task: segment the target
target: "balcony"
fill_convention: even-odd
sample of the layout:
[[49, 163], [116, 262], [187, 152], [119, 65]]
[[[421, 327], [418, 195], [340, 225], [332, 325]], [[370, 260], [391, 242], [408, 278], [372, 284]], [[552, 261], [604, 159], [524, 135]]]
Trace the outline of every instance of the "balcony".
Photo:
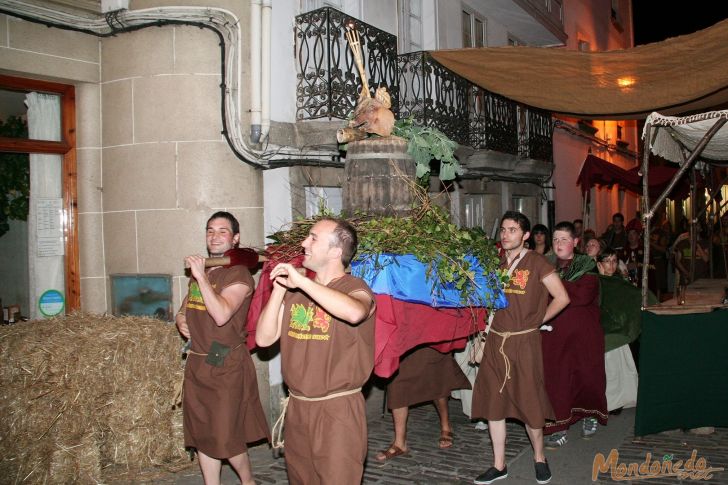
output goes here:
[[421, 125], [436, 127], [459, 144], [478, 150], [489, 150], [546, 162], [552, 162], [552, 128], [551, 113], [520, 104], [475, 85], [439, 64], [426, 52], [416, 52], [396, 56], [396, 37], [329, 7], [325, 7], [296, 17], [296, 44], [298, 64], [297, 120], [310, 120], [324, 118], [346, 119], [355, 107], [361, 82], [349, 48], [344, 37], [345, 29], [350, 25], [358, 30], [361, 38], [365, 68], [370, 87], [386, 86], [392, 98], [392, 110], [398, 119], [412, 117]]
[[297, 120], [307, 120], [325, 118], [346, 119], [355, 107], [362, 83], [352, 54], [345, 38], [346, 28], [355, 28], [359, 33], [364, 67], [369, 77], [367, 81], [371, 87], [386, 87], [392, 100], [392, 109], [396, 113], [398, 96], [397, 77], [397, 37], [330, 7], [325, 7], [296, 16], [295, 28], [297, 64]]

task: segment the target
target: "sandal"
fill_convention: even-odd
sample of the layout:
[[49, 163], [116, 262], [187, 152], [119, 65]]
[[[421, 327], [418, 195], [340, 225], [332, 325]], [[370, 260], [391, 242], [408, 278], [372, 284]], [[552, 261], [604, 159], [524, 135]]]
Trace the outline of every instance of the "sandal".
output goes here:
[[409, 450], [404, 450], [393, 444], [387, 449], [380, 451], [375, 456], [375, 460], [382, 463], [390, 460], [399, 456], [407, 455]]
[[445, 449], [449, 448], [453, 446], [453, 431], [443, 431], [440, 436], [438, 440], [438, 447], [441, 449]]

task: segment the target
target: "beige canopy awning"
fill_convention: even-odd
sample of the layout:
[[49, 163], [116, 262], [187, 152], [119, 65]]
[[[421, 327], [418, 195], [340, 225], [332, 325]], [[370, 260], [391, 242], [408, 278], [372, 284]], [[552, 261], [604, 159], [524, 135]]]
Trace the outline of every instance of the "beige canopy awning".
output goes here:
[[673, 114], [714, 109], [728, 104], [728, 19], [698, 32], [628, 49], [602, 52], [584, 52], [555, 48], [517, 46], [431, 51], [432, 57], [447, 68], [485, 89], [525, 104], [557, 113], [587, 118], [627, 119], [644, 118], [655, 110], [665, 114]]

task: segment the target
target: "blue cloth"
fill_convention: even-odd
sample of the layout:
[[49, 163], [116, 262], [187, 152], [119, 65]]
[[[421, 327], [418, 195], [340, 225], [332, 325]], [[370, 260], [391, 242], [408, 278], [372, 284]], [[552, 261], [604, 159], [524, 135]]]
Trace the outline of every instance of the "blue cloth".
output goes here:
[[461, 293], [454, 284], [436, 285], [434, 279], [426, 277], [427, 265], [422, 263], [414, 255], [399, 255], [382, 253], [376, 257], [367, 255], [360, 259], [352, 261], [352, 275], [363, 278], [375, 294], [385, 294], [406, 302], [423, 304], [433, 307], [455, 308], [470, 306], [491, 306], [498, 310], [507, 307], [507, 300], [495, 273], [484, 273], [479, 261], [471, 255], [467, 255], [463, 260], [469, 264], [469, 269], [474, 273], [477, 290], [469, 302], [463, 302]]

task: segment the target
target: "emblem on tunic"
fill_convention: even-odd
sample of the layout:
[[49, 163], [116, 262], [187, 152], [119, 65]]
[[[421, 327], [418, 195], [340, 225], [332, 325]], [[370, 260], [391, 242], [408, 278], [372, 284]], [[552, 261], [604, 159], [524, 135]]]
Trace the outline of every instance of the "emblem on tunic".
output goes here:
[[[290, 311], [291, 316], [289, 326], [290, 329], [288, 334], [294, 338], [304, 340], [329, 340], [328, 332], [332, 319], [331, 315], [321, 308], [314, 305], [292, 304]], [[312, 329], [319, 329], [320, 333], [311, 334]]]
[[516, 269], [511, 277], [510, 284], [520, 287], [521, 289], [525, 289], [529, 277], [530, 271], [526, 269], [520, 270]]
[[206, 307], [198, 284], [195, 280], [190, 286], [187, 304], [187, 308], [189, 308], [206, 311]]
[[310, 331], [310, 324], [313, 320], [314, 316], [314, 309], [311, 307], [308, 308], [301, 304], [293, 304], [290, 309], [291, 315], [289, 326], [295, 330], [306, 331]]
[[323, 333], [327, 333], [330, 325], [331, 320], [331, 316], [322, 309], [317, 306], [314, 316], [313, 325], [314, 328], [319, 328]]

